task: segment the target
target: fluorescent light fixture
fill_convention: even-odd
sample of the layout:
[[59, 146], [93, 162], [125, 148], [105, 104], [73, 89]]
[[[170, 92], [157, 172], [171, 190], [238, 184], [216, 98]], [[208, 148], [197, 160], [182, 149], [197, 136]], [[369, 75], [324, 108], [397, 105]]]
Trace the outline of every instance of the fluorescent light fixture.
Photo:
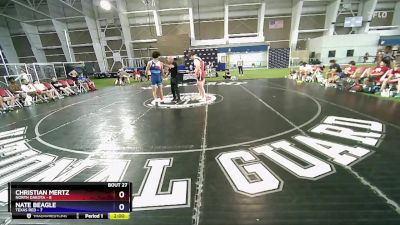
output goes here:
[[107, 0], [101, 0], [100, 3], [101, 8], [103, 8], [105, 10], [110, 10], [111, 9], [111, 5], [109, 1]]

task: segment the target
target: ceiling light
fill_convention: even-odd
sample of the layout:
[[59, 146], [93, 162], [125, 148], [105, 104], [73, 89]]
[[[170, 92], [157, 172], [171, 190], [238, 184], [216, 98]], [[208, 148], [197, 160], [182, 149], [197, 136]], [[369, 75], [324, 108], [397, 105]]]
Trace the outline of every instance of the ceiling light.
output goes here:
[[111, 5], [109, 1], [105, 0], [101, 0], [100, 3], [101, 8], [103, 8], [105, 10], [110, 10], [111, 9]]

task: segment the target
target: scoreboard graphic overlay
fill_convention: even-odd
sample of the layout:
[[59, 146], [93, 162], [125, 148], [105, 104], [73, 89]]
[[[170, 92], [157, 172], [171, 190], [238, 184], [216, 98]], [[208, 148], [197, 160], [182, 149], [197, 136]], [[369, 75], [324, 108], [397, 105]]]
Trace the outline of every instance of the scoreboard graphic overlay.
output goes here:
[[11, 182], [9, 185], [9, 210], [12, 214], [12, 219], [129, 219], [129, 214], [132, 210], [131, 205], [132, 196], [131, 183], [127, 182], [112, 182], [106, 183], [92, 182], [86, 183], [81, 182], [63, 183], [55, 182], [49, 183], [39, 182], [41, 183]]

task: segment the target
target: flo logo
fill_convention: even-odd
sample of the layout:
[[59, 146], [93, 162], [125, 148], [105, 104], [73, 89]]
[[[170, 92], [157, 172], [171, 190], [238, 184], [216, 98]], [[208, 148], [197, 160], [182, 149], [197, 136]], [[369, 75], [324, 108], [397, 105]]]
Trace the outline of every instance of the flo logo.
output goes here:
[[153, 99], [150, 99], [144, 102], [144, 105], [148, 107], [154, 108], [169, 109], [175, 109], [192, 108], [221, 102], [223, 99], [223, 97], [219, 95], [208, 93], [205, 100], [203, 100], [199, 97], [198, 93], [182, 93], [181, 96], [181, 101], [179, 102], [174, 102], [173, 100], [173, 96], [171, 95], [164, 96], [164, 100], [163, 102], [159, 102]]

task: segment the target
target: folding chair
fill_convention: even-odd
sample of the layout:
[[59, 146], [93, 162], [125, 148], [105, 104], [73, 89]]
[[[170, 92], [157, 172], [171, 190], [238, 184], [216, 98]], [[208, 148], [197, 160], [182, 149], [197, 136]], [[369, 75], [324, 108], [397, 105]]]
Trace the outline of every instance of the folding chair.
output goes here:
[[392, 71], [392, 69], [390, 69], [380, 78], [379, 82], [381, 83], [385, 81], [384, 80], [388, 78]]
[[[64, 86], [70, 87], [69, 86], [66, 80], [58, 80], [58, 82], [62, 84]], [[69, 94], [64, 91], [60, 89], [62, 94], [65, 96], [69, 96]]]
[[370, 73], [368, 72], [372, 69], [370, 68], [365, 67], [361, 67], [360, 66], [359, 71], [358, 73], [362, 74], [360, 76], [360, 78], [364, 78], [367, 73]]
[[[347, 80], [348, 83], [356, 82], [365, 76], [366, 73], [368, 73], [370, 68], [365, 67], [361, 67], [357, 69], [356, 68], [355, 72], [348, 77]], [[357, 74], [359, 74], [361, 75], [357, 77]]]
[[66, 82], [71, 89], [75, 89], [73, 90], [79, 92], [77, 93], [82, 93], [82, 88], [80, 84], [76, 85], [76, 84], [73, 80], [69, 79], [67, 79]]
[[59, 99], [63, 98], [63, 97], [57, 90], [53, 85], [47, 82], [43, 82], [43, 85], [48, 89], [54, 90], [54, 91]]
[[21, 107], [22, 107], [22, 104], [20, 103], [18, 98], [17, 98], [10, 92], [6, 89], [2, 88], [0, 88], [0, 96], [5, 97], [15, 97], [15, 102], [16, 106]]
[[79, 80], [78, 81], [78, 87], [80, 92], [83, 93], [83, 92], [86, 93], [89, 91], [87, 87], [85, 86], [83, 81]]

